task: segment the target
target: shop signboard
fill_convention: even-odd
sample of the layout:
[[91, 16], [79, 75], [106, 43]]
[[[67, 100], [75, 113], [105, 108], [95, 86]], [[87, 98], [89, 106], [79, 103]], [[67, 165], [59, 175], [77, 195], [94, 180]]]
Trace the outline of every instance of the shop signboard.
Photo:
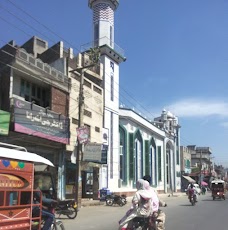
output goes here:
[[8, 135], [9, 131], [10, 115], [10, 113], [2, 110], [0, 110], [0, 135]]
[[17, 99], [14, 99], [14, 131], [30, 135], [39, 137], [57, 142], [67, 144], [69, 143], [69, 119], [61, 114], [58, 114], [39, 106], [26, 101], [21, 100]]
[[102, 144], [92, 143], [88, 143], [88, 144], [84, 146], [83, 159], [83, 161], [93, 162], [97, 163], [101, 163], [102, 149]]
[[102, 153], [101, 160], [101, 164], [107, 164], [107, 159], [108, 145], [102, 145]]

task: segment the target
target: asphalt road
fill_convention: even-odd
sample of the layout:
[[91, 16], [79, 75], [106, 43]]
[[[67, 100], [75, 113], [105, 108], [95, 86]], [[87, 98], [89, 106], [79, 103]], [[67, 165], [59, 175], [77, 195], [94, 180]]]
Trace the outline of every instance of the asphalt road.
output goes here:
[[[168, 204], [168, 207], [163, 208], [166, 214], [166, 230], [194, 230], [198, 229], [203, 230], [227, 230], [228, 228], [227, 222], [228, 216], [228, 200], [217, 200], [213, 201], [209, 192], [208, 194], [199, 196], [199, 201], [196, 206], [192, 206], [188, 201], [187, 196], [173, 197], [166, 197], [165, 200]], [[116, 206], [110, 207], [105, 205], [99, 206], [94, 206], [81, 208], [76, 219], [74, 220], [70, 220], [65, 218], [61, 218], [64, 224], [66, 230], [91, 230], [89, 229], [98, 230], [118, 230], [118, 222], [122, 217], [128, 209], [130, 207], [130, 203], [129, 203], [123, 207]]]

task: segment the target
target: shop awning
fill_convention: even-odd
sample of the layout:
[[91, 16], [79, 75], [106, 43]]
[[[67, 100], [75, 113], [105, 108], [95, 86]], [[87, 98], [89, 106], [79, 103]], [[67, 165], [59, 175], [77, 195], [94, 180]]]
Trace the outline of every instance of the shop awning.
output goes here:
[[196, 181], [190, 177], [188, 176], [181, 176], [184, 178], [187, 180], [188, 180], [189, 183], [196, 183]]
[[41, 156], [34, 153], [20, 151], [13, 149], [6, 148], [0, 147], [0, 157], [16, 160], [27, 161], [37, 163], [41, 163], [46, 165], [55, 166], [49, 160]]

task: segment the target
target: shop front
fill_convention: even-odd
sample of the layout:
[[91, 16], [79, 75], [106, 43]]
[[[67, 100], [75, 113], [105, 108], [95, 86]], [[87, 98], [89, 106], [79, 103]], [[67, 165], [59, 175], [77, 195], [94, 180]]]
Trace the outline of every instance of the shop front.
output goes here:
[[56, 181], [57, 195], [60, 200], [63, 196], [63, 185], [64, 181], [62, 176], [63, 166], [64, 153], [66, 148], [66, 145], [69, 141], [69, 135], [68, 118], [62, 115], [29, 102], [14, 98], [11, 116], [10, 130], [7, 136], [0, 136], [0, 141], [6, 143], [24, 147], [28, 152], [32, 152], [44, 157], [52, 162], [56, 167], [51, 167], [36, 169], [50, 171]]
[[[81, 163], [81, 176], [79, 179], [79, 183], [81, 187], [79, 188], [79, 192], [82, 198], [90, 198], [95, 200], [99, 198], [99, 172], [102, 165], [107, 163], [107, 149], [100, 144], [88, 143], [84, 149], [83, 156], [83, 160]], [[67, 153], [65, 158], [66, 172], [66, 178], [65, 180], [66, 184], [66, 188], [65, 193], [66, 199], [71, 199], [75, 197], [75, 186], [76, 170], [76, 166], [75, 162], [72, 163], [71, 153]]]

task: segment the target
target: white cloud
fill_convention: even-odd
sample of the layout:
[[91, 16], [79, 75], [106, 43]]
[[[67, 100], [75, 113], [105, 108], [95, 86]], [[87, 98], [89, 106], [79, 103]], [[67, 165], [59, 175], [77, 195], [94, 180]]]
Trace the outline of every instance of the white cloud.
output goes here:
[[228, 128], [228, 122], [222, 122], [224, 123], [220, 123], [220, 125], [226, 128]]
[[169, 110], [177, 116], [180, 117], [201, 117], [217, 115], [216, 116], [228, 117], [228, 103], [227, 103], [222, 100], [215, 100], [195, 99], [185, 99], [176, 102], [166, 106], [164, 107], [168, 110]]

